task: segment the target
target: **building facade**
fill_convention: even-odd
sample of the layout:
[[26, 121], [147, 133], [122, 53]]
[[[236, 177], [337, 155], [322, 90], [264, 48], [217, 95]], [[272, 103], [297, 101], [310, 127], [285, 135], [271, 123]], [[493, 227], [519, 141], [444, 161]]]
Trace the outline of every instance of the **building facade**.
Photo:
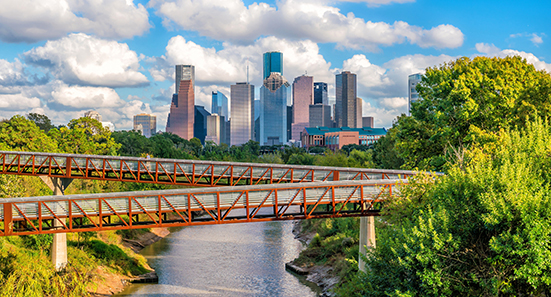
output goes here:
[[211, 113], [214, 114], [219, 114], [217, 115], [224, 117], [227, 121], [230, 117], [229, 108], [229, 103], [228, 99], [224, 94], [219, 91], [213, 91], [212, 94]]
[[304, 128], [309, 127], [309, 106], [313, 104], [314, 96], [314, 88], [313, 77], [311, 76], [302, 75], [296, 78], [295, 79], [292, 86], [293, 105], [292, 134], [291, 139], [297, 142], [301, 140], [300, 135]]
[[336, 75], [336, 92], [335, 115], [335, 119], [337, 127], [345, 127], [356, 128], [358, 124], [357, 115], [358, 117], [357, 91], [356, 74], [344, 70], [341, 74]]
[[230, 96], [231, 100], [231, 121], [230, 126], [231, 134], [230, 132], [231, 141], [230, 145], [240, 145], [245, 143], [252, 139], [253, 139], [254, 125], [254, 108], [253, 104], [254, 100], [254, 85], [244, 82], [231, 85], [231, 92]]
[[331, 120], [331, 107], [328, 105], [319, 104], [309, 105], [309, 123], [308, 127], [330, 127], [332, 123]]
[[363, 122], [363, 109], [362, 111], [363, 105], [363, 100], [359, 97], [357, 98], [356, 107], [356, 128], [362, 128]]
[[375, 127], [374, 126], [374, 118], [372, 117], [363, 117], [362, 120], [362, 128], [366, 127], [371, 128]]
[[188, 140], [194, 137], [193, 130], [194, 130], [195, 100], [194, 91], [195, 79], [194, 66], [190, 65], [176, 65], [176, 84], [175, 88], [176, 92], [173, 96], [169, 114], [167, 119], [166, 132], [172, 133]]
[[194, 137], [199, 139], [204, 146], [206, 136], [207, 134], [207, 119], [211, 114], [202, 106], [197, 106], [196, 104], [195, 108], [194, 121]]
[[328, 96], [328, 87], [327, 83], [321, 82], [315, 82], [314, 85], [314, 103], [312, 104], [318, 104], [329, 105]]
[[411, 104], [419, 99], [418, 93], [416, 89], [417, 84], [421, 82], [422, 75], [419, 73], [415, 74], [413, 74], [408, 76], [408, 114], [410, 114], [411, 108]]
[[351, 128], [345, 127], [339, 128], [317, 127], [309, 127], [304, 129], [302, 136], [302, 146], [308, 148], [314, 146], [318, 146], [330, 148], [332, 150], [340, 149], [344, 146], [349, 144], [366, 145], [370, 145], [376, 142], [382, 136], [386, 135], [386, 129], [382, 128]]
[[260, 108], [259, 127], [260, 135], [259, 139], [261, 145], [277, 145], [286, 143], [288, 140], [288, 118], [287, 103], [288, 89], [290, 86], [286, 79], [279, 72], [272, 72], [269, 77], [265, 79], [260, 91]]
[[97, 120], [97, 121], [102, 122], [102, 116], [97, 112], [92, 110], [85, 113], [84, 116], [85, 117]]
[[283, 74], [283, 56], [281, 52], [277, 52], [276, 51], [272, 52], [267, 52], [263, 54], [263, 80], [269, 77], [272, 72], [277, 72], [281, 74]]
[[217, 114], [214, 113], [208, 116], [207, 117], [207, 134], [204, 142], [211, 141], [219, 145], [221, 142], [221, 136], [222, 136], [224, 132], [221, 128], [220, 123], [221, 121], [221, 117]]
[[140, 131], [142, 135], [143, 135], [148, 138], [156, 134], [156, 117], [157, 116], [143, 113], [141, 114], [135, 115], [133, 118], [133, 129], [136, 131]]

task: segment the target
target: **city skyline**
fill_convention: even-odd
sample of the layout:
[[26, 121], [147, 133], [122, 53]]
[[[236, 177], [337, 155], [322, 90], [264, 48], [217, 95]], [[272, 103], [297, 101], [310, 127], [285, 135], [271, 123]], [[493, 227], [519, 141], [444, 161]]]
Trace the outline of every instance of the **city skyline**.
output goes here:
[[[264, 1], [255, 6], [248, 2], [216, 2], [114, 0], [101, 6], [92, 1], [80, 1], [80, 6], [64, 0], [45, 0], [41, 6], [33, 8], [32, 19], [17, 12], [25, 5], [18, 2], [6, 4], [0, 12], [0, 100], [0, 118], [9, 118], [15, 114], [39, 113], [48, 115], [56, 125], [63, 124], [89, 110], [96, 110], [119, 129], [132, 129], [132, 115], [144, 113], [157, 115], [159, 130], [164, 130], [174, 87], [175, 65], [196, 65], [196, 104], [209, 107], [212, 90], [230, 94], [230, 85], [247, 80], [248, 71], [251, 84], [256, 85], [255, 99], [259, 99], [259, 87], [262, 83], [263, 52], [280, 51], [285, 58], [285, 77], [290, 80], [306, 73], [317, 82], [327, 82], [329, 99], [333, 104], [335, 99], [334, 75], [344, 70], [358, 74], [358, 97], [362, 98], [363, 115], [377, 114], [375, 127], [389, 127], [396, 116], [407, 112], [408, 76], [462, 56], [474, 57], [478, 55], [495, 56], [518, 54], [526, 58], [538, 69], [551, 70], [549, 27], [544, 20], [551, 4], [540, 1], [526, 1], [523, 5], [497, 1], [449, 3], [441, 1], [384, 1], [376, 0], [322, 2]], [[306, 14], [310, 17], [299, 22], [298, 14]], [[243, 18], [226, 18], [239, 13]], [[38, 24], [36, 19], [49, 20]]]

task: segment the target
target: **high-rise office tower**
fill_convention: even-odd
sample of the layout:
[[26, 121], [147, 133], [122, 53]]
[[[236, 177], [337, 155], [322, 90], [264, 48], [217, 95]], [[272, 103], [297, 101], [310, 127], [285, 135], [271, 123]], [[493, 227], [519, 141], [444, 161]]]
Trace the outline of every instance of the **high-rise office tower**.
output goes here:
[[221, 117], [217, 114], [214, 113], [208, 116], [207, 117], [207, 134], [204, 142], [211, 141], [218, 145], [221, 143], [220, 140], [223, 134], [223, 132], [221, 129], [220, 123], [221, 121]]
[[362, 122], [362, 128], [365, 127], [373, 128], [374, 126], [374, 117], [363, 117]]
[[309, 105], [309, 123], [308, 127], [331, 127], [332, 123], [331, 122], [331, 107], [328, 105], [319, 104]]
[[141, 132], [141, 134], [148, 138], [156, 134], [156, 117], [157, 116], [143, 113], [141, 114], [135, 115], [133, 118], [133, 129]]
[[357, 98], [356, 113], [357, 111], [356, 118], [356, 128], [362, 128], [363, 122], [363, 113], [362, 109], [363, 101], [360, 97]]
[[195, 67], [192, 65], [176, 65], [175, 68], [176, 69], [175, 76], [175, 94], [179, 94], [179, 83], [180, 81], [191, 80], [193, 84], [194, 87], [195, 83]]
[[265, 79], [260, 91], [260, 118], [259, 116], [260, 126], [259, 128], [260, 134], [259, 140], [261, 145], [272, 145], [283, 144], [288, 141], [287, 124], [288, 118], [287, 103], [288, 89], [290, 85], [284, 77], [279, 72], [272, 72], [269, 77]]
[[190, 65], [176, 65], [176, 85], [175, 89], [177, 93], [173, 95], [170, 110], [167, 121], [166, 131], [177, 135], [188, 140], [194, 137], [193, 133], [195, 108], [194, 88], [195, 82], [194, 66]]
[[357, 109], [358, 106], [356, 93], [356, 74], [344, 70], [341, 74], [336, 75], [336, 92], [335, 115], [335, 119], [337, 127], [345, 127], [356, 128], [358, 123], [357, 118], [358, 114]]
[[263, 79], [265, 79], [269, 77], [272, 72], [277, 72], [281, 74], [282, 76], [283, 72], [283, 57], [281, 52], [277, 52], [276, 51], [272, 52], [267, 52], [263, 54]]
[[212, 98], [211, 113], [214, 114], [218, 114], [219, 116], [223, 116], [227, 121], [230, 117], [229, 108], [229, 104], [228, 99], [224, 94], [219, 91], [213, 91], [212, 94]]
[[231, 85], [231, 92], [230, 96], [231, 100], [231, 123], [230, 132], [231, 141], [230, 145], [240, 145], [247, 142], [253, 138], [254, 120], [254, 109], [253, 105], [254, 99], [254, 85], [244, 82]]
[[320, 104], [329, 105], [328, 98], [328, 87], [327, 83], [321, 82], [315, 82], [314, 85], [314, 103], [312, 104]]
[[307, 76], [303, 75], [296, 78], [293, 83], [293, 89], [292, 93], [293, 95], [293, 104], [292, 139], [296, 141], [300, 141], [300, 134], [304, 128], [308, 127], [309, 123], [309, 106], [313, 104], [314, 94], [314, 85], [312, 76]]
[[411, 108], [411, 102], [415, 102], [419, 99], [417, 90], [416, 89], [417, 84], [421, 82], [422, 75], [419, 73], [415, 74], [413, 74], [408, 76], [408, 114], [410, 114]]
[[195, 108], [194, 121], [194, 126], [193, 124], [194, 130], [193, 129], [194, 137], [199, 139], [204, 146], [205, 139], [207, 134], [207, 117], [211, 115], [203, 106], [197, 106], [196, 104]]

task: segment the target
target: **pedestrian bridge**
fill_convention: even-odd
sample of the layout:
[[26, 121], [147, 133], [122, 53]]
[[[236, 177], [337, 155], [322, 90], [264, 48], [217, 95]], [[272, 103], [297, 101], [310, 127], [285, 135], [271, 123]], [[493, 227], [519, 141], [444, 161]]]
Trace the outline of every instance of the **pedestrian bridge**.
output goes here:
[[[416, 174], [414, 171], [266, 164], [124, 157], [27, 152], [0, 151], [0, 174], [26, 175], [47, 177], [60, 181], [69, 181], [73, 178], [192, 186], [196, 188], [155, 191], [69, 195], [60, 195], [63, 189], [54, 196], [3, 199], [0, 209], [0, 236], [93, 231], [121, 229], [185, 226], [263, 221], [377, 215], [381, 200], [396, 191], [396, 187], [407, 181], [407, 177]], [[61, 183], [55, 182], [53, 186], [54, 194]]]

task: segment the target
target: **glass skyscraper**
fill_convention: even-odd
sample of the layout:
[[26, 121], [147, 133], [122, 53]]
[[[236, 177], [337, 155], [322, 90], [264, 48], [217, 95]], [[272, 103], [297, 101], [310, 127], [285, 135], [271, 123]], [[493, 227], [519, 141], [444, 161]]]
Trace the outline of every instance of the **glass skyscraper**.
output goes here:
[[269, 77], [272, 72], [277, 72], [281, 74], [282, 76], [283, 72], [283, 57], [281, 52], [267, 52], [263, 54], [263, 80]]
[[283, 144], [288, 141], [287, 124], [287, 97], [289, 94], [288, 90], [290, 85], [284, 77], [279, 72], [272, 72], [269, 77], [265, 79], [260, 92], [260, 116], [259, 120], [260, 124], [259, 130], [260, 134], [259, 140], [261, 145], [272, 145]]
[[343, 127], [356, 128], [359, 123], [357, 119], [358, 115], [358, 105], [356, 93], [356, 74], [344, 70], [341, 74], [336, 75], [336, 93], [335, 116], [335, 120], [338, 128]]
[[195, 78], [194, 65], [175, 65], [176, 73], [175, 89], [176, 93], [173, 96], [169, 114], [167, 120], [166, 132], [170, 132], [188, 140], [194, 137], [194, 127], [193, 129], [195, 110], [194, 112], [195, 100], [194, 92]]
[[223, 116], [227, 121], [230, 117], [229, 110], [228, 98], [222, 93], [218, 91], [213, 91], [212, 94], [212, 100], [211, 113], [214, 114], [218, 114], [219, 116]]
[[254, 126], [254, 108], [253, 104], [254, 98], [254, 85], [244, 82], [231, 85], [231, 114], [232, 114], [230, 126], [231, 145], [240, 145], [247, 142], [253, 138]]
[[416, 74], [408, 75], [408, 114], [410, 114], [411, 108], [411, 102], [415, 102], [419, 99], [417, 90], [416, 89], [417, 84], [421, 82], [422, 75], [419, 73]]
[[319, 104], [328, 105], [328, 87], [327, 83], [321, 82], [315, 82], [314, 85], [314, 104]]

